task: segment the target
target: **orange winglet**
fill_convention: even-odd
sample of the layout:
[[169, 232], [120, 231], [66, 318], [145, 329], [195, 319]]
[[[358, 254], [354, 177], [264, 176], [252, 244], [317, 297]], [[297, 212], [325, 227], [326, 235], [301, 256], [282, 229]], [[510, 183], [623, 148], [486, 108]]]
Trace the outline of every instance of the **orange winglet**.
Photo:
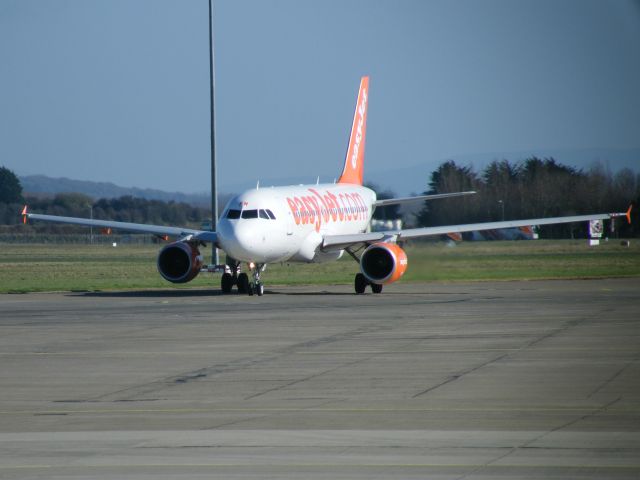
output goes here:
[[26, 204], [23, 209], [21, 214], [23, 218], [23, 224], [27, 224], [27, 218], [28, 213], [27, 212], [28, 208]]
[[630, 205], [625, 215], [629, 224], [631, 224], [631, 213], [633, 205]]

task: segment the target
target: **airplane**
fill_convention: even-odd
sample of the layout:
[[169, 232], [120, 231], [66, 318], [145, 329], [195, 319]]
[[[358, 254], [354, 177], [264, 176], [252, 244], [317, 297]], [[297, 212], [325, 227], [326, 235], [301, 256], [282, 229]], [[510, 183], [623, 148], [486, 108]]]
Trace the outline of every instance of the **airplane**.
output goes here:
[[[202, 269], [204, 263], [199, 247], [211, 243], [226, 253], [225, 271], [221, 277], [221, 291], [229, 294], [235, 285], [239, 293], [263, 295], [264, 289], [261, 275], [267, 264], [285, 262], [321, 263], [339, 259], [346, 253], [359, 263], [360, 269], [354, 280], [355, 294], [363, 294], [369, 285], [373, 293], [380, 294], [384, 285], [398, 281], [408, 268], [408, 258], [402, 247], [406, 239], [485, 230], [610, 219], [624, 215], [630, 223], [631, 206], [627, 212], [530, 219], [371, 232], [367, 230], [375, 208], [387, 205], [473, 195], [471, 191], [378, 200], [375, 192], [363, 185], [364, 158], [369, 91], [369, 76], [361, 78], [350, 136], [342, 173], [335, 183], [317, 184], [250, 189], [230, 199], [223, 211], [216, 231], [57, 216], [29, 213], [25, 205], [22, 216], [27, 219], [132, 231], [172, 237], [177, 239], [160, 250], [157, 259], [157, 269], [162, 277], [173, 284], [192, 281]], [[247, 264], [252, 278], [240, 269], [242, 263]]]

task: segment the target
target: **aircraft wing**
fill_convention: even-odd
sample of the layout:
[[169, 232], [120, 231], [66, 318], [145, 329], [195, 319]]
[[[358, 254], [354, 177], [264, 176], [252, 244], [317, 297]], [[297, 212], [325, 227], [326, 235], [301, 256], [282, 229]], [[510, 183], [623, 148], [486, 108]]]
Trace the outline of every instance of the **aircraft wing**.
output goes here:
[[216, 232], [207, 231], [176, 227], [152, 225], [124, 222], [98, 220], [74, 217], [57, 216], [28, 213], [25, 208], [22, 213], [24, 217], [35, 220], [78, 225], [103, 228], [110, 228], [134, 232], [161, 235], [167, 235], [182, 238], [191, 236], [191, 239], [214, 243], [218, 240]]
[[407, 197], [403, 197], [387, 199], [381, 199], [374, 202], [372, 206], [378, 207], [390, 205], [409, 203], [421, 201], [427, 201], [446, 198], [458, 197], [467, 195], [471, 195], [477, 193], [474, 191], [467, 191], [465, 192], [461, 192], [438, 194], [426, 195]]
[[445, 234], [519, 227], [535, 225], [544, 225], [579, 222], [595, 220], [603, 220], [623, 216], [630, 222], [631, 206], [627, 212], [557, 217], [479, 223], [419, 228], [355, 234], [337, 235], [328, 235], [324, 237], [323, 249], [345, 248], [352, 245], [373, 243], [379, 241], [401, 241], [407, 239]]

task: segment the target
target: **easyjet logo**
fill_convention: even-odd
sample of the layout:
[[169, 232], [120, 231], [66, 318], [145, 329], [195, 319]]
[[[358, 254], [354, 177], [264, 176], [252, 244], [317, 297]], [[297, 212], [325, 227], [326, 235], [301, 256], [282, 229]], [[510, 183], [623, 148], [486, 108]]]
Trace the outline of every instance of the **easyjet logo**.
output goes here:
[[315, 230], [319, 232], [320, 228], [323, 223], [337, 222], [346, 222], [367, 219], [369, 208], [359, 193], [355, 192], [351, 193], [343, 193], [335, 194], [328, 190], [322, 194], [314, 189], [308, 188], [310, 195], [287, 197], [286, 199], [295, 221], [296, 225], [304, 225], [311, 224], [315, 226]]
[[355, 136], [351, 158], [351, 162], [352, 168], [357, 169], [357, 160], [361, 142], [363, 136], [364, 116], [366, 110], [367, 98], [367, 90], [363, 88], [362, 93], [362, 98], [360, 103], [357, 109], [358, 116]]

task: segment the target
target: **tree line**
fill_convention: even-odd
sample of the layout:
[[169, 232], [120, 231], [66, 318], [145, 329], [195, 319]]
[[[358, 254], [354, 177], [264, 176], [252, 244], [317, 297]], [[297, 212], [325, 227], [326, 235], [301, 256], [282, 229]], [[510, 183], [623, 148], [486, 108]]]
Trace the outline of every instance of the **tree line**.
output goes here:
[[[428, 202], [416, 216], [416, 224], [426, 226], [560, 216], [626, 211], [630, 204], [637, 204], [640, 199], [640, 175], [626, 168], [614, 174], [601, 163], [597, 163], [585, 171], [561, 164], [553, 158], [543, 158], [532, 157], [522, 162], [512, 163], [507, 160], [494, 161], [478, 173], [470, 166], [461, 166], [452, 161], [443, 162], [431, 175], [425, 194], [443, 193], [474, 190], [478, 194], [465, 197]], [[586, 223], [546, 226], [541, 229], [541, 237], [566, 238], [586, 235]], [[620, 236], [637, 236], [640, 232], [636, 222], [630, 226], [620, 220], [617, 224]]]
[[91, 197], [80, 193], [63, 193], [52, 196], [24, 196], [18, 178], [8, 169], [0, 166], [0, 224], [5, 232], [12, 231], [59, 233], [86, 232], [86, 228], [67, 225], [40, 222], [24, 226], [20, 215], [23, 205], [27, 204], [30, 211], [52, 215], [91, 218], [127, 222], [182, 226], [200, 228], [201, 222], [210, 219], [210, 210], [202, 207], [196, 207], [186, 203], [156, 200], [150, 200], [129, 196], [95, 200]]
[[[470, 166], [461, 166], [452, 161], [443, 162], [430, 175], [425, 194], [445, 193], [473, 190], [478, 194], [465, 197], [425, 202], [424, 206], [415, 216], [415, 226], [430, 226], [465, 223], [626, 211], [629, 205], [640, 201], [640, 176], [628, 168], [613, 173], [600, 163], [585, 171], [561, 164], [554, 159], [532, 157], [522, 162], [512, 163], [507, 160], [494, 161], [478, 173]], [[19, 213], [24, 203], [28, 204], [31, 211], [46, 214], [111, 220], [137, 223], [166, 224], [199, 228], [202, 221], [211, 219], [209, 209], [182, 203], [143, 199], [130, 196], [95, 200], [87, 195], [76, 193], [57, 194], [53, 197], [32, 196], [25, 199], [18, 178], [8, 169], [0, 166], [0, 224], [3, 231], [21, 231], [59, 233], [85, 232], [81, 227], [42, 223], [22, 227]], [[540, 234], [544, 237], [566, 238], [586, 235], [586, 223], [543, 227]], [[640, 227], [637, 222], [629, 226], [618, 220], [619, 236], [640, 236]], [[390, 219], [399, 217], [398, 207], [394, 205], [376, 211], [373, 218]], [[394, 194], [375, 185], [367, 185], [378, 192], [378, 198], [392, 198]]]

